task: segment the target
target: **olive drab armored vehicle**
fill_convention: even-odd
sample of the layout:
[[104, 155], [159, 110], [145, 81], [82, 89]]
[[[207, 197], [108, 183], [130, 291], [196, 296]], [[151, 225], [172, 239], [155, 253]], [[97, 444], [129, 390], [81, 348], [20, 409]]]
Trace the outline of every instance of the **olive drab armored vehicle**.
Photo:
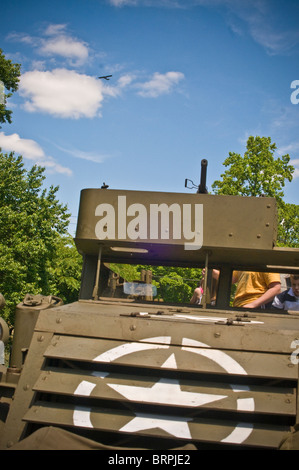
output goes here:
[[[10, 406], [0, 429], [0, 449], [45, 448], [86, 448], [175, 449], [185, 447], [195, 449], [280, 449], [290, 436], [294, 437], [299, 420], [298, 399], [299, 312], [282, 310], [241, 308], [232, 307], [232, 271], [280, 272], [282, 279], [299, 271], [299, 249], [276, 247], [277, 217], [275, 198], [209, 195], [203, 179], [196, 193], [170, 193], [105, 189], [82, 189], [75, 242], [78, 250], [83, 256], [82, 280], [79, 301], [65, 306], [56, 299], [43, 299], [30, 305], [30, 298], [17, 309], [29, 328], [26, 338], [20, 342], [0, 383], [3, 403]], [[169, 303], [159, 297], [150, 266], [204, 268], [203, 295], [200, 304], [182, 303]], [[119, 277], [110, 267], [114, 264], [142, 265], [141, 278], [135, 281]], [[219, 273], [216, 285], [213, 272]], [[11, 381], [14, 366], [16, 381]]]

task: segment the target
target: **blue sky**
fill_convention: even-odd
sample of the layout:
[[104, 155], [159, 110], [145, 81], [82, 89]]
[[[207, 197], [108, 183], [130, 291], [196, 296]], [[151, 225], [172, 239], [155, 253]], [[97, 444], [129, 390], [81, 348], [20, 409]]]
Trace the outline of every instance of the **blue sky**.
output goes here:
[[[208, 159], [208, 190], [224, 170], [223, 162], [230, 151], [244, 154], [249, 135], [269, 136], [277, 145], [277, 157], [288, 152], [296, 169], [292, 183], [286, 182], [285, 197], [286, 202], [298, 204], [299, 170], [299, 0], [86, 0], [52, 1], [10, 0], [1, 7], [0, 46], [8, 59], [22, 64], [22, 75], [19, 89], [8, 102], [8, 107], [13, 110], [13, 124], [4, 124], [0, 130], [0, 146], [3, 151], [13, 151], [23, 156], [28, 168], [37, 163], [46, 167], [46, 185], [59, 185], [58, 199], [67, 204], [72, 215], [70, 231], [74, 231], [81, 188], [100, 187], [104, 181], [112, 189], [151, 190], [156, 191], [191, 192], [183, 186], [186, 177], [199, 184], [201, 158]], [[112, 73], [112, 78], [107, 82], [96, 77]]]

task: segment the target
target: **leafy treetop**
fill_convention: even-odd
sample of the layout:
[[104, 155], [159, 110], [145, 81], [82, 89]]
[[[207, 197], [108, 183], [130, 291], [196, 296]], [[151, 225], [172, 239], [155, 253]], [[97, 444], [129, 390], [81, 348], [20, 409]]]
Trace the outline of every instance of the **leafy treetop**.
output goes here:
[[247, 142], [247, 149], [243, 156], [234, 152], [230, 152], [223, 165], [229, 168], [221, 176], [223, 180], [217, 180], [213, 183], [212, 187], [217, 194], [226, 194], [248, 196], [259, 196], [263, 195], [276, 198], [280, 203], [284, 195], [282, 189], [285, 185], [285, 180], [292, 181], [292, 175], [294, 171], [294, 167], [289, 164], [290, 158], [289, 154], [284, 155], [280, 158], [275, 158], [274, 154], [276, 149], [276, 144], [271, 142], [271, 137], [256, 137], [250, 136]]
[[60, 203], [56, 196], [59, 187], [50, 186], [48, 190], [42, 188], [44, 178], [44, 168], [34, 165], [30, 170], [26, 170], [21, 156], [15, 157], [13, 153], [9, 154], [0, 153], [0, 292], [4, 295], [8, 307], [7, 316], [12, 324], [13, 307], [22, 300], [26, 293], [49, 295], [59, 295], [59, 287], [64, 291], [64, 301], [71, 301], [69, 293], [79, 290], [81, 264], [79, 256], [68, 235], [69, 214], [66, 206]]
[[276, 158], [275, 156], [276, 144], [271, 142], [271, 137], [258, 137], [249, 136], [247, 143], [246, 151], [243, 156], [234, 152], [230, 152], [223, 164], [227, 169], [221, 176], [223, 180], [217, 180], [211, 185], [216, 194], [231, 195], [252, 196], [256, 197], [262, 195], [276, 198], [278, 209], [278, 231], [277, 244], [285, 246], [299, 247], [299, 205], [285, 203], [283, 199], [284, 195], [283, 188], [287, 179], [290, 183], [293, 177], [294, 167], [289, 164], [290, 158], [289, 154]]
[[3, 89], [3, 94], [1, 97], [1, 88], [0, 91], [0, 125], [6, 122], [11, 123], [12, 121], [11, 119], [12, 111], [7, 109], [6, 105], [7, 99], [11, 96], [13, 92], [17, 91], [21, 74], [20, 69], [21, 65], [17, 63], [15, 64], [10, 60], [6, 59], [3, 53], [2, 49], [0, 49], [0, 88], [2, 84], [9, 93], [5, 94]]

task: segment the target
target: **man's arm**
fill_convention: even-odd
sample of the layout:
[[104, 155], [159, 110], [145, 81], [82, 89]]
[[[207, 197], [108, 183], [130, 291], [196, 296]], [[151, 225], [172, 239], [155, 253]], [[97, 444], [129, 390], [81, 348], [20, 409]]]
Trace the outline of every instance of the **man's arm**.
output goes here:
[[265, 304], [271, 301], [274, 297], [280, 293], [281, 289], [281, 283], [279, 282], [272, 282], [268, 287], [267, 291], [263, 294], [257, 299], [247, 304], [243, 305], [243, 308], [257, 308], [261, 306], [263, 304]]

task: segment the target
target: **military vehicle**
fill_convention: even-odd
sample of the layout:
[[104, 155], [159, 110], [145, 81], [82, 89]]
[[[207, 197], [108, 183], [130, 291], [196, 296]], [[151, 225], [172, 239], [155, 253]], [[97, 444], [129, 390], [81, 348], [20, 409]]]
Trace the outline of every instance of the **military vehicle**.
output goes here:
[[[279, 449], [294, 435], [299, 422], [298, 390], [299, 312], [268, 309], [235, 308], [231, 306], [233, 270], [265, 272], [299, 273], [299, 249], [276, 247], [277, 221], [276, 202], [274, 198], [209, 195], [205, 183], [206, 161], [204, 161], [201, 182], [196, 193], [171, 193], [117, 190], [107, 188], [82, 190], [81, 194], [75, 243], [83, 258], [82, 282], [78, 301], [64, 306], [58, 298], [28, 295], [17, 308], [14, 338], [9, 367], [2, 366], [0, 385], [2, 414], [0, 449], [44, 448], [131, 449]], [[142, 278], [135, 282], [127, 282], [109, 269], [111, 263], [148, 266], [189, 267], [204, 268], [204, 293], [200, 304], [170, 303], [156, 298], [156, 289], [149, 267], [142, 272]], [[214, 294], [213, 272], [220, 272]], [[7, 341], [7, 328], [2, 324], [2, 340]]]

